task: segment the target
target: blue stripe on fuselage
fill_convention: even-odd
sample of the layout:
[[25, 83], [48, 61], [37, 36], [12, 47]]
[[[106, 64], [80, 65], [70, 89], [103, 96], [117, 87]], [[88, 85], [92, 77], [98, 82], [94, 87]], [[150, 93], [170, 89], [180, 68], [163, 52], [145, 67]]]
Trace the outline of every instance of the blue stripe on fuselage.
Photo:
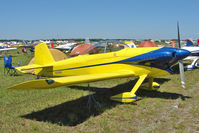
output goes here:
[[171, 56], [171, 49], [173, 53], [174, 50], [175, 52], [175, 48], [172, 48], [165, 47], [152, 51], [136, 56], [123, 60], [117, 62], [119, 63], [128, 62], [133, 62], [131, 61], [137, 62], [150, 61], [148, 60], [153, 61], [151, 60], [155, 61], [160, 60], [164, 60], [164, 59], [169, 57], [167, 56]]
[[[148, 62], [161, 61], [165, 61], [163, 60], [168, 59], [168, 55], [169, 55], [171, 50], [174, 51], [175, 49], [176, 48], [172, 48], [165, 47], [152, 51], [139, 55], [132, 57], [122, 60], [114, 62], [106, 63], [92, 65], [77, 67], [64, 69], [56, 70], [53, 71], [60, 71], [67, 70], [78, 69], [90, 67], [100, 66], [105, 65], [114, 64], [121, 63], [125, 63], [129, 64], [130, 63], [134, 63], [134, 65], [139, 65], [152, 67], [162, 69], [159, 67], [149, 65], [139, 64], [137, 63], [148, 61]], [[165, 55], [165, 56], [163, 55], [164, 53]], [[169, 52], [166, 52], [167, 51]]]

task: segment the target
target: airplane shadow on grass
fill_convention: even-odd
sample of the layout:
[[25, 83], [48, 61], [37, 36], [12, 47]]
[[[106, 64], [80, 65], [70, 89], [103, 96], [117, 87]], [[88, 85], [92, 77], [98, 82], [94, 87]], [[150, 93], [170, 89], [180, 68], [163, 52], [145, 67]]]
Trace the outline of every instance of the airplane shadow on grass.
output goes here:
[[[93, 95], [97, 101], [101, 104], [101, 108], [100, 109], [94, 106], [93, 105], [90, 111], [89, 110], [87, 106], [89, 96], [83, 96], [77, 99], [60, 104], [52, 107], [46, 108], [46, 109], [21, 116], [21, 117], [29, 119], [34, 120], [45, 122], [48, 122], [64, 126], [74, 126], [84, 122], [92, 116], [96, 116], [102, 114], [105, 110], [113, 108], [117, 105], [122, 104], [122, 103], [115, 102], [110, 100], [110, 97], [117, 94], [121, 93], [125, 91], [130, 91], [137, 80], [133, 80], [122, 84], [120, 84], [111, 88], [106, 88], [90, 87], [94, 93]], [[139, 89], [136, 94], [141, 97], [161, 98], [166, 99], [176, 99], [180, 98], [183, 100], [190, 97], [175, 93], [164, 92], [154, 91], [150, 91]], [[155, 79], [155, 81], [161, 84], [168, 81], [170, 79], [161, 78], [159, 79]], [[69, 86], [69, 88], [74, 89], [83, 89], [85, 90], [89, 88], [82, 86]], [[137, 104], [131, 102], [132, 106], [136, 105]]]

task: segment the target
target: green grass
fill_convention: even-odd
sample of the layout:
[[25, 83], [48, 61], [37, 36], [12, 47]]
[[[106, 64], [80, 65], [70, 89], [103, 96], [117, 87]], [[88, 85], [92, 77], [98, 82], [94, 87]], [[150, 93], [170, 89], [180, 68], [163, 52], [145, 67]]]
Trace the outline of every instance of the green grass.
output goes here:
[[[106, 133], [124, 132], [195, 132], [199, 130], [199, 124], [198, 120], [199, 116], [199, 90], [198, 92], [199, 84], [198, 79], [199, 69], [185, 72], [186, 80], [186, 89], [182, 89], [180, 83], [180, 78], [179, 74], [170, 75], [165, 77], [154, 79], [161, 84], [161, 88], [157, 91], [148, 91], [139, 89], [136, 93], [139, 99], [135, 103], [127, 104], [123, 104], [112, 101], [109, 100], [110, 96], [123, 92], [131, 90], [131, 89], [135, 82], [135, 78], [129, 78], [115, 79], [91, 83], [90, 85], [94, 94], [95, 99], [101, 104], [102, 108], [100, 109], [93, 105], [89, 113], [87, 106], [88, 96], [87, 84], [81, 84], [70, 86], [65, 86], [53, 89], [41, 90], [7, 90], [6, 88], [18, 83], [28, 80], [37, 78], [33, 75], [23, 74], [18, 73], [15, 77], [3, 74], [3, 58], [0, 56], [0, 133], [14, 132], [18, 133], [25, 132], [77, 132], [81, 133], [94, 132], [108, 132]], [[22, 55], [24, 54], [19, 54], [15, 51], [8, 52], [13, 55], [13, 62], [18, 63], [20, 60], [24, 66], [34, 56], [30, 54]]]

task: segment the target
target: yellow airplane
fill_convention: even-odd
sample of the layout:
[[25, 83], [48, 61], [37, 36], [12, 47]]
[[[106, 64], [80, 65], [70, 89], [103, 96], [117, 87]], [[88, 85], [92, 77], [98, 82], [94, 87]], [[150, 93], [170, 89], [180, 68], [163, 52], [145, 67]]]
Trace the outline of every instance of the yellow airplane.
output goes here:
[[190, 53], [189, 51], [181, 49], [164, 47], [138, 48], [127, 48], [114, 52], [97, 54], [89, 55], [79, 55], [79, 56], [56, 62], [53, 58], [46, 44], [42, 43], [35, 46], [35, 64], [19, 67], [16, 69], [24, 73], [25, 70], [34, 69], [36, 75], [40, 75], [54, 78], [40, 79], [28, 81], [21, 83], [9, 88], [10, 89], [41, 89], [52, 88], [67, 85], [82, 83], [86, 83], [103, 80], [116, 78], [131, 77], [135, 76], [139, 78], [137, 82], [130, 92], [125, 92], [111, 97], [111, 99], [116, 101], [129, 103], [135, 101], [137, 97], [136, 97], [135, 93], [141, 85], [146, 78], [149, 78], [149, 82], [147, 84], [148, 88], [152, 89], [160, 86], [158, 83], [153, 82], [154, 77], [167, 75], [171, 73], [170, 67], [180, 60], [188, 56]]

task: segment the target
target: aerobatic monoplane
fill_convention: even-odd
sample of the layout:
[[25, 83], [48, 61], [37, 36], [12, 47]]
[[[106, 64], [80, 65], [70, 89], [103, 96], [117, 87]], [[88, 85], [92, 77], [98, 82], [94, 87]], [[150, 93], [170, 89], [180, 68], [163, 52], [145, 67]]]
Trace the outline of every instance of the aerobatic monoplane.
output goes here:
[[159, 87], [158, 83], [153, 82], [154, 77], [158, 77], [168, 75], [172, 73], [171, 67], [179, 61], [188, 56], [191, 53], [188, 51], [183, 49], [163, 47], [139, 48], [125, 48], [118, 51], [114, 51], [107, 53], [90, 54], [80, 55], [75, 57], [60, 61], [55, 61], [52, 56], [46, 44], [42, 43], [35, 46], [35, 64], [31, 65], [23, 66], [15, 68], [23, 73], [25, 70], [34, 69], [34, 73], [37, 75], [41, 75], [45, 77], [51, 77], [53, 78], [39, 79], [33, 80], [20, 83], [9, 88], [10, 89], [42, 89], [53, 88], [61, 86], [76, 84], [81, 83], [86, 83], [104, 80], [108, 79], [130, 77], [138, 77], [138, 80], [130, 92], [125, 92], [111, 97], [111, 99], [116, 101], [123, 102], [131, 102], [135, 101], [137, 97], [136, 97], [135, 93], [141, 85], [146, 78], [149, 78], [148, 83], [148, 88], [151, 89], [155, 87]]

